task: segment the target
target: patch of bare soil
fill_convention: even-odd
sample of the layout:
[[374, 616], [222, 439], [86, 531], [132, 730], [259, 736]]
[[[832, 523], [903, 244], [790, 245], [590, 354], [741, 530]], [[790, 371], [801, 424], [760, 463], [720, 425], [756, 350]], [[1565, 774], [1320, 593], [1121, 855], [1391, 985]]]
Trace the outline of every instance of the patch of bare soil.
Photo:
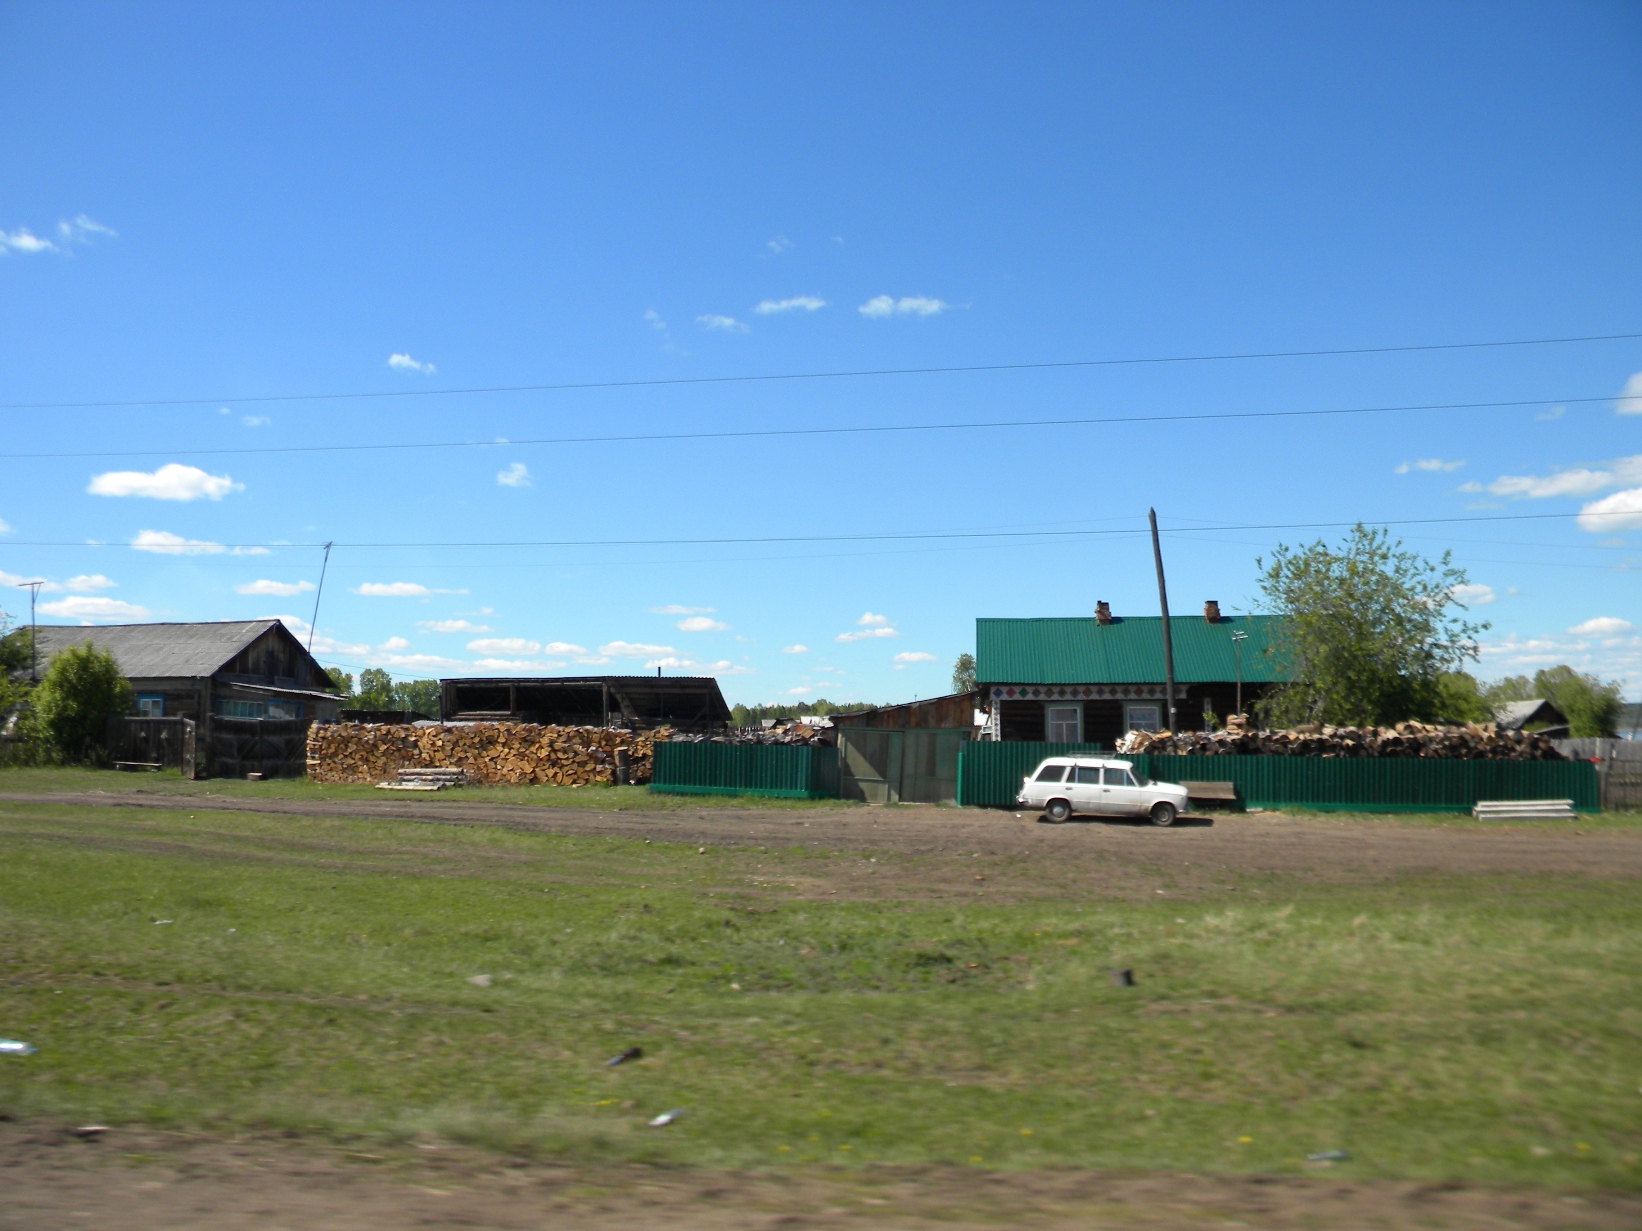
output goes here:
[[116, 1130], [86, 1141], [64, 1128], [0, 1123], [0, 1231], [51, 1231], [80, 1226], [107, 1231], [227, 1231], [300, 1228], [306, 1231], [401, 1231], [406, 1227], [524, 1229], [734, 1231], [771, 1228], [922, 1227], [1136, 1228], [1159, 1231], [1241, 1226], [1283, 1231], [1324, 1227], [1339, 1231], [1413, 1227], [1477, 1231], [1628, 1231], [1642, 1224], [1642, 1197], [1593, 1191], [1571, 1194], [1466, 1184], [1368, 1181], [1323, 1175], [1278, 1178], [1058, 1171], [1001, 1173], [958, 1167], [872, 1168], [855, 1171], [700, 1171], [631, 1165], [605, 1168], [571, 1167], [423, 1145], [358, 1150], [296, 1143], [272, 1136], [220, 1139], [138, 1130]]
[[1642, 877], [1642, 831], [1521, 828], [1409, 824], [1381, 818], [1233, 814], [1190, 820], [1171, 830], [1124, 822], [1041, 823], [1034, 814], [921, 806], [791, 810], [713, 809], [614, 812], [440, 800], [335, 801], [224, 799], [88, 793], [0, 796], [0, 801], [80, 806], [206, 810], [498, 826], [534, 832], [650, 839], [714, 847], [793, 848], [861, 855], [859, 860], [822, 862], [743, 885], [748, 890], [776, 889], [803, 897], [959, 897], [989, 901], [1069, 893], [1140, 900], [1263, 892], [1250, 879], [1303, 884], [1363, 884], [1429, 874], [1554, 874], [1626, 879]]

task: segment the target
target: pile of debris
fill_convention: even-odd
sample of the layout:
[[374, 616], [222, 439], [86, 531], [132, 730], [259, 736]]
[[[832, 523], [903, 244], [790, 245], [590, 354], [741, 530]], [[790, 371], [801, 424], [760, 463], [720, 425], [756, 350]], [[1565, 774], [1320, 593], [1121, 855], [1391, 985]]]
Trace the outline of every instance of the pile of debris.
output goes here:
[[1536, 733], [1497, 729], [1493, 723], [1446, 726], [1404, 721], [1392, 727], [1341, 727], [1313, 724], [1282, 730], [1256, 730], [1234, 715], [1224, 732], [1128, 732], [1117, 744], [1118, 753], [1164, 755], [1232, 755], [1337, 758], [1349, 757], [1559, 761], [1565, 759], [1550, 739]]
[[402, 770], [460, 770], [469, 783], [567, 785], [614, 784], [622, 779], [639, 786], [651, 780], [654, 742], [671, 734], [666, 730], [639, 733], [595, 727], [562, 727], [515, 723], [475, 723], [446, 725], [396, 725], [316, 724], [310, 727], [307, 746], [308, 776], [314, 781], [332, 783], [376, 783], [399, 776]]
[[762, 728], [750, 727], [731, 728], [721, 733], [709, 736], [702, 735], [674, 734], [671, 738], [673, 742], [709, 742], [741, 744], [833, 746], [837, 733], [830, 727], [821, 727], [792, 722]]

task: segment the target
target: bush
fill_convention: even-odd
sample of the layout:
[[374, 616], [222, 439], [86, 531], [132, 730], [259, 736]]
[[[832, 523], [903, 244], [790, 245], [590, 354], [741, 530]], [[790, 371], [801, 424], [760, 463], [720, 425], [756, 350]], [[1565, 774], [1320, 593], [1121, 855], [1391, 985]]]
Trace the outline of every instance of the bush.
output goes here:
[[133, 692], [112, 655], [90, 643], [65, 649], [56, 654], [32, 697], [31, 726], [65, 762], [82, 763], [102, 758], [105, 754], [106, 733], [109, 717], [128, 714], [133, 702]]

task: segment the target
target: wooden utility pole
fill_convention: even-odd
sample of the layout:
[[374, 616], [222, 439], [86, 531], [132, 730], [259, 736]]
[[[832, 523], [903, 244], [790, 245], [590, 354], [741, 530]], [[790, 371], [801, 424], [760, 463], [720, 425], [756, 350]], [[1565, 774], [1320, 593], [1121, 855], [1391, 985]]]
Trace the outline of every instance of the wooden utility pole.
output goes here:
[[1165, 674], [1165, 694], [1168, 717], [1168, 731], [1177, 731], [1174, 677], [1169, 610], [1155, 509], [1149, 509], [1149, 522], [1157, 576], [1162, 620], [1161, 624]]

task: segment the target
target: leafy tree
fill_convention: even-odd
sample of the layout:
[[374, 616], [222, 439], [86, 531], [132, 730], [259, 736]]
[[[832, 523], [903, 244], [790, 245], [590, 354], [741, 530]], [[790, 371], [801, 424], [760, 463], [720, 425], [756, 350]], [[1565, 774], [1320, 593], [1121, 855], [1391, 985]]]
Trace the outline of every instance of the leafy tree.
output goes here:
[[327, 674], [333, 686], [341, 695], [343, 699], [350, 699], [354, 692], [354, 677], [336, 667], [327, 668]]
[[440, 686], [438, 680], [428, 680], [398, 681], [393, 687], [394, 704], [390, 708], [418, 712], [429, 718], [438, 719], [440, 711]]
[[1453, 724], [1484, 723], [1492, 721], [1492, 711], [1484, 690], [1473, 676], [1463, 671], [1443, 672], [1437, 679], [1437, 700], [1433, 716], [1436, 721]]
[[362, 669], [359, 678], [358, 692], [353, 700], [352, 708], [371, 710], [386, 710], [396, 708], [394, 697], [394, 683], [390, 674], [386, 670], [375, 667]]
[[1485, 694], [1488, 705], [1495, 710], [1510, 702], [1538, 699], [1548, 700], [1568, 718], [1571, 738], [1610, 738], [1615, 737], [1622, 707], [1620, 682], [1603, 682], [1596, 675], [1580, 674], [1568, 665], [1558, 665], [1538, 671], [1534, 677], [1506, 677], [1489, 688]]
[[973, 654], [965, 652], [959, 655], [954, 663], [952, 677], [952, 692], [957, 693], [968, 692], [976, 687], [976, 664]]
[[[12, 628], [4, 612], [0, 612], [0, 725], [4, 722], [6, 713], [25, 698], [28, 687], [27, 677], [31, 658], [30, 652], [32, 632], [27, 628]], [[14, 673], [22, 678], [13, 680]]]
[[65, 761], [82, 762], [94, 759], [104, 750], [108, 718], [128, 713], [133, 703], [132, 689], [112, 655], [90, 642], [58, 651], [32, 697], [35, 726]]
[[800, 716], [858, 712], [875, 707], [867, 703], [833, 703], [823, 698], [812, 702], [801, 702], [793, 704], [774, 704], [747, 706], [739, 702], [731, 708], [732, 724], [739, 727], [758, 726], [764, 718], [789, 719]]
[[1468, 621], [1454, 591], [1468, 580], [1465, 571], [1452, 565], [1450, 552], [1435, 563], [1391, 540], [1386, 530], [1354, 526], [1337, 550], [1321, 541], [1294, 549], [1280, 544], [1269, 561], [1257, 560], [1267, 609], [1280, 616], [1274, 646], [1290, 678], [1261, 703], [1262, 717], [1276, 725], [1321, 722], [1342, 725], [1374, 725], [1443, 716], [1443, 677], [1476, 656], [1475, 637], [1489, 626]]

